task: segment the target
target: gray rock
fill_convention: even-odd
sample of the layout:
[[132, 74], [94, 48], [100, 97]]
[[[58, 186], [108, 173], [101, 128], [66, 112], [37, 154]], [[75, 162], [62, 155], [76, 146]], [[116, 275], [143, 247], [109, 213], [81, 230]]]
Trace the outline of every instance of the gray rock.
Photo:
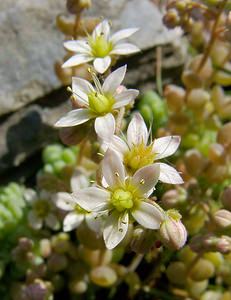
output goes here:
[[[33, 104], [14, 113], [3, 120], [0, 126], [0, 175], [5, 173], [8, 169], [19, 166], [30, 157], [40, 150], [46, 145], [54, 142], [59, 141], [58, 132], [52, 125], [62, 116], [71, 109], [70, 103], [68, 100], [68, 94], [65, 88], [61, 88], [40, 100], [35, 104]], [[138, 88], [141, 93], [148, 89], [152, 89], [155, 88], [154, 72], [155, 66], [155, 51], [152, 49], [125, 60], [128, 64], [128, 72], [125, 81], [126, 86]], [[179, 70], [176, 68], [163, 70], [163, 83], [166, 83], [169, 77], [179, 77]], [[25, 167], [22, 166], [23, 177], [25, 174]], [[169, 55], [167, 47], [166, 50], [163, 54]], [[29, 166], [26, 169], [30, 168], [30, 162], [28, 162]], [[119, 64], [123, 64], [122, 60]]]
[[[1, 84], [0, 97], [0, 115], [14, 111], [43, 96], [61, 86], [54, 73], [54, 62], [62, 57], [64, 53], [62, 43], [64, 36], [56, 30], [55, 19], [58, 14], [65, 12], [65, 0], [17, 0], [5, 0], [0, 2], [0, 39], [1, 43], [0, 52], [0, 80]], [[174, 35], [166, 30], [163, 26], [161, 20], [161, 15], [155, 6], [148, 0], [93, 0], [93, 8], [89, 13], [111, 19], [115, 30], [119, 28], [134, 26], [138, 26], [142, 29], [134, 36], [133, 41], [143, 49], [151, 47], [158, 44], [164, 44], [175, 38]]]
[[[65, 102], [53, 107], [44, 107], [37, 104], [34, 104], [15, 113], [8, 117], [0, 127], [0, 174], [13, 167], [17, 167], [29, 157], [49, 143], [58, 141], [58, 131], [53, 126], [57, 119], [71, 109], [69, 102]], [[64, 94], [64, 91], [60, 90], [60, 94]]]

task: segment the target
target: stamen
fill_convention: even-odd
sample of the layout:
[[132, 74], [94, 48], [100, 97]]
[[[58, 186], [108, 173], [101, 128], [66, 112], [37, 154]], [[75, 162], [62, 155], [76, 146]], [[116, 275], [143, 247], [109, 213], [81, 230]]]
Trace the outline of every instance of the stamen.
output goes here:
[[104, 154], [99, 152], [96, 154], [102, 157], [104, 157]]
[[87, 101], [75, 92], [70, 88], [72, 87], [67, 87], [67, 91], [72, 93], [73, 95], [71, 96], [74, 96], [78, 98], [83, 102], [84, 102], [84, 104], [88, 106], [89, 105]]
[[119, 173], [117, 172], [115, 172], [115, 176], [118, 177], [119, 177]]
[[88, 71], [91, 75], [94, 82], [96, 88], [98, 92], [98, 93], [103, 94], [102, 87], [100, 82], [96, 74], [93, 70], [92, 68], [88, 68]]
[[142, 186], [145, 182], [145, 180], [143, 179], [142, 180], [141, 178], [140, 183]]

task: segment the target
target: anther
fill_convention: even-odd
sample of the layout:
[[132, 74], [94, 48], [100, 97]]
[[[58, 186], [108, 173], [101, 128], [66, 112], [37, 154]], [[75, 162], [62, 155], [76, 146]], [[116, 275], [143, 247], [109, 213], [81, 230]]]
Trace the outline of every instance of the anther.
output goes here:
[[73, 93], [72, 89], [70, 89], [72, 88], [68, 86], [67, 89], [67, 91]]
[[142, 186], [145, 182], [145, 180], [143, 179], [142, 180], [141, 178], [140, 183]]
[[102, 157], [104, 157], [104, 154], [103, 154], [99, 152], [96, 154]]
[[119, 177], [119, 173], [117, 172], [115, 172], [115, 176], [118, 177]]

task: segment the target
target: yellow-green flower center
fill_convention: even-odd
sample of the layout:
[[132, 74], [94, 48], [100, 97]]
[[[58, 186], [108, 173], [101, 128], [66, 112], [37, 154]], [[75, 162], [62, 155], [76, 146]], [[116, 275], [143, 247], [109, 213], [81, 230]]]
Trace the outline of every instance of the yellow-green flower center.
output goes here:
[[43, 199], [36, 201], [35, 206], [34, 204], [34, 209], [36, 214], [38, 217], [43, 218], [47, 216], [50, 211], [50, 206], [47, 200], [41, 200]]
[[127, 209], [131, 209], [133, 206], [133, 196], [131, 192], [129, 191], [124, 190], [120, 188], [118, 189], [117, 189], [113, 192], [111, 200], [112, 205], [120, 212], [125, 210]]
[[124, 156], [124, 163], [127, 167], [133, 173], [142, 167], [152, 164], [155, 158], [155, 154], [152, 149], [152, 145], [146, 146], [146, 145], [142, 143], [138, 145], [136, 145], [129, 150]]
[[95, 58], [96, 57], [102, 58], [108, 55], [111, 51], [113, 47], [112, 43], [106, 40], [103, 34], [98, 36], [94, 39], [91, 37], [89, 37], [89, 44], [92, 50], [92, 54]]
[[115, 103], [115, 99], [110, 95], [103, 94], [96, 92], [90, 92], [92, 93], [88, 94], [89, 108], [95, 113], [101, 115], [103, 115], [109, 112], [111, 112], [113, 104]]
[[84, 215], [89, 213], [89, 212], [81, 207], [77, 204], [76, 206], [75, 204], [74, 211], [78, 214], [84, 214]]
[[124, 184], [124, 185], [116, 187], [112, 190], [111, 199], [111, 204], [117, 211], [122, 212], [125, 210], [130, 210], [136, 208], [139, 204], [142, 199], [142, 195], [139, 189], [140, 188], [133, 185], [128, 181]]

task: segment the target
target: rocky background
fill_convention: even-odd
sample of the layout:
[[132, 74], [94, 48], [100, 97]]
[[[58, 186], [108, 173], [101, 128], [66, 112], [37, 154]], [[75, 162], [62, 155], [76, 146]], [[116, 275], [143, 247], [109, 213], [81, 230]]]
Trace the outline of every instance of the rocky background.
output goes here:
[[[0, 95], [0, 176], [1, 182], [15, 179], [23, 181], [34, 174], [40, 163], [39, 151], [47, 144], [58, 140], [57, 131], [53, 128], [53, 124], [63, 113], [69, 109], [68, 94], [65, 87], [62, 87], [54, 72], [54, 63], [62, 57], [64, 53], [62, 44], [64, 37], [56, 28], [55, 21], [57, 15], [65, 12], [65, 0], [2, 0], [0, 4], [0, 80], [1, 84]], [[141, 53], [126, 60], [129, 70], [126, 80], [127, 85], [134, 86], [142, 90], [155, 86], [155, 80], [154, 76], [156, 59], [156, 47], [162, 45], [162, 54], [165, 58], [163, 76], [166, 81], [175, 74], [177, 78], [177, 67], [181, 64], [184, 53], [179, 38], [179, 32], [167, 30], [162, 23], [162, 14], [154, 4], [154, 0], [94, 0], [92, 9], [88, 14], [105, 17], [111, 20], [114, 30], [127, 27], [139, 27], [140, 31], [134, 35], [132, 41], [142, 49]]]

